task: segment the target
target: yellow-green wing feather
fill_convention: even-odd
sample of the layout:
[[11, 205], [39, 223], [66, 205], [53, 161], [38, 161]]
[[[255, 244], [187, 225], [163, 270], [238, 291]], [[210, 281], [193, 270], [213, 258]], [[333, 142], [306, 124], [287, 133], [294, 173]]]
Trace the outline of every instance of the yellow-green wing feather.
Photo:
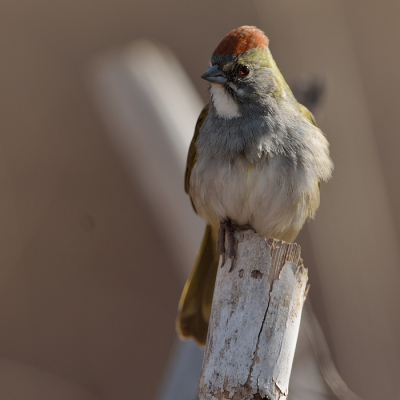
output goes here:
[[[317, 126], [315, 118], [313, 114], [304, 106], [299, 103], [299, 108], [301, 113], [315, 126]], [[318, 182], [318, 187], [320, 191], [321, 184], [322, 183]]]
[[306, 107], [299, 103], [299, 109], [302, 114], [315, 126], [317, 126], [316, 121], [314, 116]]
[[186, 167], [185, 176], [185, 190], [189, 195], [190, 182], [190, 178], [191, 172], [196, 161], [196, 141], [199, 135], [200, 129], [204, 122], [208, 113], [208, 109], [209, 105], [207, 104], [202, 110], [200, 114], [195, 127], [195, 131], [189, 148]]

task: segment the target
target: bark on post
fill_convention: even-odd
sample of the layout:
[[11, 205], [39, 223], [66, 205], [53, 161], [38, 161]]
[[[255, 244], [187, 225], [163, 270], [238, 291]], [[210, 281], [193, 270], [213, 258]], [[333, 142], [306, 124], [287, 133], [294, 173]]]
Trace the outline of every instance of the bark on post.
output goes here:
[[235, 264], [233, 270], [229, 272], [231, 262], [228, 258], [218, 271], [199, 390], [199, 400], [220, 400], [224, 399], [241, 400], [260, 399], [283, 400], [287, 397], [289, 380], [298, 333], [302, 308], [307, 292], [307, 270], [303, 265], [300, 256], [300, 246], [272, 239], [266, 240], [252, 231], [235, 232], [237, 242]]

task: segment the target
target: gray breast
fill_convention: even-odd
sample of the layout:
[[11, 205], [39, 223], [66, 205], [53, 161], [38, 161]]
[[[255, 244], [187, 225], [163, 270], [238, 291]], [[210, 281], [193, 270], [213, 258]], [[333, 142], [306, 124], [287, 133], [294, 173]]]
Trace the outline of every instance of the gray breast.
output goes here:
[[227, 217], [239, 224], [251, 224], [261, 235], [282, 238], [295, 237], [307, 218], [313, 216], [319, 204], [319, 195], [318, 182], [329, 178], [332, 168], [328, 150], [328, 143], [320, 130], [302, 119], [295, 124], [287, 121], [284, 125], [281, 118], [266, 115], [251, 119], [242, 117], [228, 120], [209, 115], [202, 127], [196, 143], [197, 157], [190, 179], [190, 195], [200, 216], [210, 223], [215, 223]]

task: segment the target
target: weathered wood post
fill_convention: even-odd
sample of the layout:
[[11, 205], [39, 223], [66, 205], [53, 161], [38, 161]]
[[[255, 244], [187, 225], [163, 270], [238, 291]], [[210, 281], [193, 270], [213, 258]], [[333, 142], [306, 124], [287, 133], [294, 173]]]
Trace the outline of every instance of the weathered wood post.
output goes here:
[[303, 265], [300, 256], [300, 246], [272, 239], [266, 240], [251, 230], [235, 232], [237, 244], [234, 269], [230, 272], [230, 259], [218, 270], [199, 391], [199, 400], [220, 400], [224, 399], [241, 400], [260, 399], [283, 400], [287, 397], [289, 380], [298, 333], [302, 308], [307, 292], [307, 270]]

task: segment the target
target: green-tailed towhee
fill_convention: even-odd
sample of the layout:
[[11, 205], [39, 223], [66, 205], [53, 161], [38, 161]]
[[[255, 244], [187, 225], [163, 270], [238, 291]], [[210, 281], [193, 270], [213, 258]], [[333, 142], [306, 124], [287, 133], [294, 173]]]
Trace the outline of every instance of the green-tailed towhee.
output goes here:
[[258, 233], [266, 238], [272, 237], [290, 242], [295, 239], [306, 220], [314, 217], [320, 201], [320, 182], [328, 180], [334, 167], [329, 156], [329, 145], [324, 135], [316, 125], [314, 118], [309, 110], [297, 102], [275, 63], [268, 47], [268, 39], [261, 30], [251, 26], [243, 26], [228, 33], [219, 44], [212, 55], [210, 67], [201, 77], [211, 83], [210, 92], [211, 101], [201, 111], [189, 150], [185, 179], [185, 188], [198, 215], [206, 221], [207, 225], [201, 247], [191, 274], [184, 288], [180, 302], [177, 324], [179, 334], [184, 337], [193, 337], [200, 345], [205, 343], [219, 256], [217, 249], [218, 233], [221, 224], [249, 225]]

